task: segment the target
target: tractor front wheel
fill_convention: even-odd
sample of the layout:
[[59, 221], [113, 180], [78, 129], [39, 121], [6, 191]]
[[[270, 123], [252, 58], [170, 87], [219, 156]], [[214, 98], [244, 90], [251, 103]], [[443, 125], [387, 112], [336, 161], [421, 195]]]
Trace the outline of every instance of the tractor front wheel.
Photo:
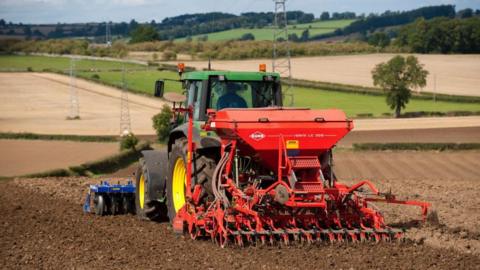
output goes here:
[[150, 220], [159, 221], [163, 219], [165, 215], [166, 208], [164, 203], [154, 200], [150, 200], [149, 192], [151, 192], [149, 189], [149, 183], [150, 179], [144, 159], [142, 158], [139, 163], [136, 173], [136, 190], [135, 199], [136, 213], [139, 218], [145, 220]]

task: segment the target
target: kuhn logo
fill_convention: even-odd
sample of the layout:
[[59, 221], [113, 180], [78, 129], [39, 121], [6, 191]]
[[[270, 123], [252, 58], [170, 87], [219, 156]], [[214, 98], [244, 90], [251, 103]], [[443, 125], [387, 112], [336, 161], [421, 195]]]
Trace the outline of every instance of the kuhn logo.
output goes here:
[[251, 138], [256, 141], [259, 141], [265, 138], [265, 134], [262, 133], [258, 131], [255, 132], [250, 135], [250, 139]]

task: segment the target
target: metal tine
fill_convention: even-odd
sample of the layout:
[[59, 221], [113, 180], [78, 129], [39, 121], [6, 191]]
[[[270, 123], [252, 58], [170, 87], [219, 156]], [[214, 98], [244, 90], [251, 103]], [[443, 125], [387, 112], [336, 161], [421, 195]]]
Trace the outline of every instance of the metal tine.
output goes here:
[[254, 241], [252, 241], [252, 235], [248, 234], [247, 233], [246, 238], [247, 243], [250, 243], [248, 244], [253, 245]]
[[353, 243], [357, 243], [358, 241], [357, 237], [355, 233], [349, 233], [350, 238]]
[[373, 234], [374, 236], [374, 240], [375, 238], [376, 243], [379, 243], [381, 239], [378, 233], [374, 232]]
[[286, 247], [287, 245], [288, 247], [290, 240], [289, 242], [289, 237], [288, 233], [286, 233], [282, 235], [283, 241]]
[[265, 246], [266, 244], [266, 236], [265, 235], [261, 235], [260, 238], [260, 239], [262, 246]]
[[243, 247], [244, 246], [243, 239], [241, 234], [240, 234], [236, 236], [236, 243], [239, 247]]
[[343, 241], [344, 243], [343, 235], [340, 233], [336, 233], [337, 235], [337, 240], [342, 243]]
[[360, 240], [361, 242], [365, 242], [366, 238], [366, 236], [365, 232], [361, 231], [360, 234]]
[[310, 246], [314, 243], [312, 234], [307, 233], [305, 236], [306, 238], [307, 245]]
[[322, 242], [321, 234], [322, 233], [318, 232], [316, 234], [316, 243], [319, 244]]
[[329, 232], [331, 233], [328, 233], [329, 239], [331, 243], [334, 243], [335, 241], [335, 236], [333, 232]]

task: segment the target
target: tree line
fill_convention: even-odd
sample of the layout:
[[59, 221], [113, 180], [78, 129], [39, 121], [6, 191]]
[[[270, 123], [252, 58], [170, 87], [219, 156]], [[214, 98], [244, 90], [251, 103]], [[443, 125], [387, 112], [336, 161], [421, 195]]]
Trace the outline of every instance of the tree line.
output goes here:
[[465, 19], [460, 19], [436, 18], [428, 21], [422, 18], [419, 19], [413, 23], [405, 26], [400, 29], [398, 35], [395, 39], [394, 44], [401, 47], [408, 47], [412, 52], [423, 53], [480, 53], [480, 17], [473, 17]]

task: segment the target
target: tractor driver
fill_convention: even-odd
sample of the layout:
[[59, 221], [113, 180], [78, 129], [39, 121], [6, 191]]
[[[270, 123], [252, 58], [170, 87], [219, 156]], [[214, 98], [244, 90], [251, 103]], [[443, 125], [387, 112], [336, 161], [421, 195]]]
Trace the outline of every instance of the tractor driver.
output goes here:
[[220, 110], [224, 108], [247, 108], [247, 104], [245, 100], [240, 96], [236, 93], [241, 87], [242, 86], [237, 83], [231, 82], [227, 82], [226, 87], [226, 92], [218, 99], [217, 106], [217, 110]]

